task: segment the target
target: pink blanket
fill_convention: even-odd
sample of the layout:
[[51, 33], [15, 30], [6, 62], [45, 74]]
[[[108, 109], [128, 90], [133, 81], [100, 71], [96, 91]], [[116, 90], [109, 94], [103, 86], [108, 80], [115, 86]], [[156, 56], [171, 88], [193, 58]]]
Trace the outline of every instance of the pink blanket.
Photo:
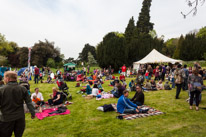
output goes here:
[[52, 114], [48, 114], [50, 113], [57, 110], [59, 108], [53, 108], [49, 109], [46, 109], [41, 112], [43, 113], [36, 113], [36, 117], [40, 120], [44, 119], [46, 117], [57, 115], [63, 115], [70, 114], [70, 112], [67, 108], [66, 112], [57, 114], [56, 113]]

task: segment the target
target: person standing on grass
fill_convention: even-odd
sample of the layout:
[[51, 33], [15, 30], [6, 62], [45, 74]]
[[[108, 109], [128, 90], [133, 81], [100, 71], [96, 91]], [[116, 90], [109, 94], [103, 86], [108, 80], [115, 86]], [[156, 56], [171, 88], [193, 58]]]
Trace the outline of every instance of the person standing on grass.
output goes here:
[[125, 63], [122, 67], [122, 73], [125, 77], [126, 73], [126, 68]]
[[0, 89], [0, 136], [3, 137], [11, 137], [12, 135], [13, 130], [14, 132], [15, 137], [20, 137], [22, 136], [25, 129], [25, 117], [23, 105], [25, 100], [25, 102], [28, 108], [31, 113], [31, 117], [32, 119], [35, 118], [35, 114], [34, 107], [28, 93], [26, 88], [22, 86], [20, 86], [17, 82], [17, 73], [16, 73], [13, 71], [7, 71], [4, 75], [4, 82], [7, 84], [1, 88]]
[[188, 90], [188, 82], [189, 72], [187, 68], [187, 65], [185, 64], [183, 69], [185, 73], [185, 75], [183, 85], [183, 90]]
[[175, 98], [178, 99], [179, 99], [179, 95], [181, 91], [182, 85], [182, 84], [184, 81], [185, 73], [183, 69], [181, 69], [181, 66], [183, 65], [179, 64], [178, 63], [177, 69], [174, 71], [175, 83], [177, 87], [176, 90], [176, 94]]
[[188, 85], [190, 93], [190, 109], [192, 109], [193, 101], [194, 101], [194, 97], [195, 97], [196, 105], [196, 109], [198, 112], [199, 108], [199, 97], [201, 93], [203, 84], [203, 80], [201, 75], [199, 73], [198, 69], [194, 69], [193, 72], [193, 74], [189, 76], [188, 81]]
[[34, 78], [35, 84], [38, 84], [38, 80], [39, 74], [40, 72], [38, 67], [37, 66], [33, 66], [36, 68], [34, 70], [35, 74]]

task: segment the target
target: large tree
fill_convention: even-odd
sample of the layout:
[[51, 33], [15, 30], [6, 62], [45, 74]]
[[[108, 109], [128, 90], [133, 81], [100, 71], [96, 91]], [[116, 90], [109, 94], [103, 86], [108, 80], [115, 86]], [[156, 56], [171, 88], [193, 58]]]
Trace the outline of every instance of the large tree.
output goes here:
[[54, 60], [58, 65], [58, 63], [63, 64], [59, 62], [62, 62], [61, 54], [60, 53], [60, 49], [56, 47], [55, 49], [54, 44], [54, 42], [50, 42], [47, 40], [44, 41], [46, 42], [40, 41], [37, 43], [36, 42], [32, 48], [31, 58], [32, 64], [33, 65], [38, 65], [39, 67], [46, 66], [47, 64], [48, 59], [50, 58]]
[[89, 51], [93, 56], [95, 60], [96, 58], [96, 51], [95, 47], [90, 45], [91, 44], [86, 43], [88, 44], [85, 44], [84, 48], [83, 48], [81, 53], [79, 53], [79, 59], [84, 62], [88, 62], [88, 55]]
[[142, 4], [143, 4], [142, 6], [141, 13], [140, 11], [139, 16], [136, 27], [137, 27], [137, 32], [140, 33], [144, 33], [148, 34], [152, 29], [153, 31], [153, 26], [154, 24], [150, 22], [150, 8], [152, 0], [144, 0]]
[[127, 60], [127, 52], [125, 44], [125, 38], [123, 34], [116, 32], [110, 32], [104, 37], [102, 42], [97, 46], [97, 56], [98, 62], [101, 68], [109, 67], [110, 64], [116, 71], [124, 64], [126, 64]]
[[19, 64], [21, 67], [25, 67], [28, 66], [28, 48], [26, 47], [22, 47], [22, 49], [21, 47], [17, 53], [18, 58], [19, 56]]

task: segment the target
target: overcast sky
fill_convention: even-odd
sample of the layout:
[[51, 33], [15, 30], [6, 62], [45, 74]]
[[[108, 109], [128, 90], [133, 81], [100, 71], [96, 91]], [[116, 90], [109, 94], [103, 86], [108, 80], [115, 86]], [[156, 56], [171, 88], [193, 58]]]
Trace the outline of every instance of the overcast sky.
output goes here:
[[[65, 54], [65, 58], [72, 57], [76, 59], [86, 43], [95, 46], [100, 42], [107, 33], [113, 31], [124, 32], [130, 18], [133, 16], [136, 23], [142, 6], [142, 0], [0, 0], [0, 33], [5, 35], [7, 40], [16, 42], [21, 47], [25, 46], [30, 47], [40, 40], [44, 41], [44, 39], [55, 42], [55, 46], [57, 46], [61, 49], [61, 53]], [[154, 28], [159, 36], [164, 35], [166, 40], [173, 37], [178, 37], [182, 34], [186, 35], [189, 31], [206, 26], [206, 3], [198, 8], [198, 12], [196, 16], [189, 15], [185, 20], [180, 13], [181, 11], [186, 12], [190, 10], [187, 6], [186, 0], [153, 0], [150, 13], [151, 17], [151, 22], [155, 23]]]

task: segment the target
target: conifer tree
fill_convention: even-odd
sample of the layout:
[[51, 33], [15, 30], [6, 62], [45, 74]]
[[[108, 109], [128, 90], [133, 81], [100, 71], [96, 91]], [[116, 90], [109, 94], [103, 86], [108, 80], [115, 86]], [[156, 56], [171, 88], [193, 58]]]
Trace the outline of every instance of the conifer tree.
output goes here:
[[90, 65], [97, 64], [97, 62], [94, 58], [94, 56], [90, 53], [92, 52], [88, 52], [88, 64]]
[[133, 17], [133, 15], [131, 19], [130, 19], [128, 24], [125, 30], [125, 37], [126, 43], [130, 43], [133, 37], [135, 28], [135, 22]]
[[153, 31], [153, 26], [154, 24], [150, 22], [150, 8], [152, 0], [144, 0], [142, 4], [143, 4], [141, 11], [139, 15], [139, 16], [136, 27], [137, 27], [137, 32], [140, 33], [144, 33], [148, 34], [152, 29]]
[[184, 40], [184, 38], [182, 34], [180, 38], [179, 37], [177, 48], [176, 48], [174, 53], [173, 58], [180, 59], [180, 50], [182, 43]]

